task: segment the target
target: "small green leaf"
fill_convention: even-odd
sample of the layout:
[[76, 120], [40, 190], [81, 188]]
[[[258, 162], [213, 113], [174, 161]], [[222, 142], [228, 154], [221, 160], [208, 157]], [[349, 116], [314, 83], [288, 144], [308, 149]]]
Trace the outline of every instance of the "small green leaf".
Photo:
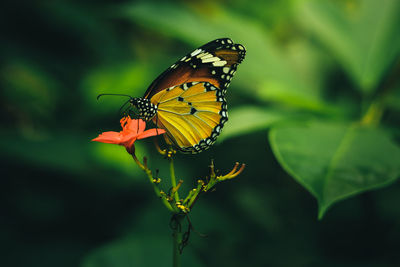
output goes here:
[[353, 195], [389, 184], [400, 176], [400, 149], [383, 130], [356, 125], [314, 122], [306, 125], [291, 125], [276, 127], [270, 131], [270, 140], [274, 154], [284, 169], [317, 198], [319, 206], [319, 218], [322, 218], [327, 209], [335, 202]]
[[347, 72], [364, 93], [372, 93], [377, 87], [390, 65], [393, 64], [400, 53], [400, 29], [399, 25], [400, 19], [400, 2], [396, 0], [388, 0], [382, 1], [368, 0], [356, 2], [349, 2], [346, 6], [340, 7], [340, 3], [333, 3], [329, 1], [314, 1], [301, 1], [299, 20], [318, 37], [331, 50]]

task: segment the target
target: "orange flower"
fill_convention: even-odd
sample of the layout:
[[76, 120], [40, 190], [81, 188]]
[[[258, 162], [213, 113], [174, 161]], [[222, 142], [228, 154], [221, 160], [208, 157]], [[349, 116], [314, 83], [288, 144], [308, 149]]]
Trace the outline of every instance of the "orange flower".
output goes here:
[[127, 117], [123, 117], [120, 121], [122, 127], [122, 131], [118, 132], [108, 131], [110, 132], [104, 132], [97, 137], [91, 140], [104, 143], [116, 144], [124, 146], [131, 155], [134, 151], [134, 142], [137, 140], [142, 139], [153, 136], [159, 135], [165, 133], [165, 130], [161, 129], [150, 129], [145, 131], [146, 124], [144, 120], [138, 119], [131, 119], [128, 115]]

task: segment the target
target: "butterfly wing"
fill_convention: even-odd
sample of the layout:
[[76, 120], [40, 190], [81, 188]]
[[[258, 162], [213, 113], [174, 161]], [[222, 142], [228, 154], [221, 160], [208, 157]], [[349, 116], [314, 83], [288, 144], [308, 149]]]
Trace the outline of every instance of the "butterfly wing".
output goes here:
[[156, 124], [167, 131], [167, 136], [168, 140], [175, 144], [182, 152], [191, 153], [198, 153], [206, 149], [214, 143], [224, 124], [228, 120], [227, 107], [223, 91], [208, 82], [189, 82], [160, 91], [151, 98], [151, 102], [158, 105], [157, 115], [152, 119]]
[[229, 85], [232, 78], [236, 71], [237, 66], [244, 59], [246, 51], [244, 47], [240, 44], [234, 44], [232, 40], [228, 38], [221, 38], [210, 42], [200, 47], [187, 55], [171, 66], [158, 77], [154, 81], [149, 87], [145, 93], [144, 98], [150, 99], [159, 92], [167, 88], [190, 82], [208, 82], [222, 90], [226, 90]]

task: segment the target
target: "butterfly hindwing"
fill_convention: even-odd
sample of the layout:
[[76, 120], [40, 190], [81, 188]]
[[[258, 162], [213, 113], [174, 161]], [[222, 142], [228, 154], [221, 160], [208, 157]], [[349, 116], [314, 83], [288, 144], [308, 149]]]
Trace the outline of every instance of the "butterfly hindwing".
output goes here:
[[238, 44], [234, 44], [232, 40], [228, 38], [221, 38], [210, 42], [200, 47], [188, 54], [171, 66], [158, 77], [154, 80], [145, 93], [144, 97], [150, 99], [159, 92], [167, 88], [190, 82], [208, 82], [213, 85], [222, 90], [226, 90], [229, 85], [232, 78], [236, 71], [237, 66], [244, 59], [246, 51], [242, 45]]
[[189, 82], [160, 91], [151, 98], [151, 102], [157, 105], [157, 115], [153, 119], [154, 123], [167, 130], [167, 138], [178, 147], [181, 151], [189, 153], [198, 153], [206, 149], [214, 143], [224, 124], [228, 120], [227, 107], [223, 91], [208, 82]]

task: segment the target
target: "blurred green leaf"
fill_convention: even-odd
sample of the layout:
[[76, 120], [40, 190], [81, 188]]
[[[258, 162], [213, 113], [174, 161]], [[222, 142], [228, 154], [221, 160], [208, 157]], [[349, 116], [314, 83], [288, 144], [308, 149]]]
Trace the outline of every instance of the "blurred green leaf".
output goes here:
[[50, 117], [55, 108], [57, 99], [57, 92], [62, 89], [61, 84], [48, 73], [41, 68], [38, 64], [27, 62], [23, 60], [16, 60], [13, 62], [9, 62], [0, 69], [0, 78], [3, 84], [3, 90], [2, 95], [7, 100], [7, 104], [16, 110], [25, 112], [36, 119], [41, 118], [46, 118]]
[[120, 267], [143, 266], [165, 266], [172, 261], [170, 254], [171, 249], [167, 249], [171, 242], [167, 240], [161, 240], [157, 237], [141, 236], [131, 240], [124, 240], [116, 241], [94, 251], [85, 258], [81, 267]]
[[[91, 173], [93, 166], [102, 166], [103, 169], [111, 169], [121, 174], [120, 183], [130, 183], [134, 181], [133, 177], [138, 177], [142, 178], [142, 172], [136, 165], [124, 148], [116, 145], [108, 144], [102, 144], [95, 142], [91, 142], [89, 137], [83, 134], [63, 133], [53, 136], [46, 136], [26, 137], [10, 132], [3, 132], [1, 136], [0, 143], [1, 157], [14, 158], [20, 161], [25, 161], [38, 166], [42, 166], [46, 168], [63, 172], [78, 173]], [[138, 157], [142, 157], [146, 148], [138, 142], [135, 146]], [[96, 179], [92, 175], [91, 178]]]
[[397, 84], [393, 89], [392, 94], [389, 95], [391, 96], [386, 97], [385, 102], [386, 107], [393, 110], [400, 111], [400, 84]]
[[57, 29], [67, 34], [71, 34], [76, 37], [75, 42], [85, 46], [89, 50], [85, 52], [87, 57], [93, 56], [93, 54], [105, 60], [112, 61], [117, 57], [124, 59], [126, 55], [122, 49], [123, 45], [119, 41], [116, 33], [111, 25], [104, 19], [105, 13], [99, 8], [100, 4], [96, 8], [90, 7], [86, 1], [61, 1], [41, 1], [37, 3], [42, 9], [42, 11], [47, 20], [53, 24], [57, 25]]
[[[172, 262], [172, 236], [171, 240], [167, 238], [154, 235], [140, 233], [128, 239], [118, 240], [104, 246], [95, 250], [86, 257], [85, 257], [81, 266], [84, 267], [122, 267], [145, 266], [153, 267], [164, 266], [170, 266]], [[182, 266], [204, 266], [199, 263], [192, 251], [188, 248], [186, 248], [181, 256], [182, 258]]]
[[309, 110], [322, 112], [323, 113], [329, 113], [336, 112], [335, 107], [329, 104], [322, 101], [317, 95], [311, 94], [307, 91], [301, 90], [297, 87], [290, 87], [278, 81], [278, 82], [271, 80], [260, 83], [261, 90], [259, 91], [257, 96], [263, 99], [284, 104], [292, 107]]
[[[137, 177], [144, 180], [144, 175], [137, 165], [134, 162], [131, 155], [127, 152], [125, 148], [121, 146], [110, 144], [92, 142], [90, 145], [92, 158], [98, 162], [95, 164], [98, 164], [104, 167], [108, 167], [113, 169], [119, 172], [124, 173], [130, 176]], [[138, 142], [135, 145], [135, 152], [138, 158], [141, 159], [147, 154], [144, 146]]]
[[257, 188], [243, 188], [243, 187], [238, 190], [237, 197], [234, 199], [242, 210], [243, 216], [245, 216], [256, 223], [259, 226], [263, 228], [269, 233], [282, 231], [282, 229], [284, 224], [279, 217], [277, 213], [273, 208], [274, 194], [280, 194], [277, 192], [272, 192], [271, 193], [272, 189]]
[[88, 167], [88, 160], [86, 152], [88, 148], [88, 140], [75, 135], [60, 134], [55, 137], [42, 136], [40, 137], [25, 137], [13, 132], [2, 132], [0, 144], [1, 156], [15, 158], [19, 160], [30, 162], [34, 164], [48, 167], [52, 169], [56, 169], [74, 172], [84, 172]]
[[357, 1], [346, 1], [347, 6], [340, 7], [338, 2], [334, 3], [327, 1], [299, 1], [301, 7], [298, 16], [301, 22], [322, 40], [328, 48], [332, 50], [337, 59], [347, 71], [350, 76], [364, 93], [371, 93], [375, 90], [390, 66], [399, 55], [400, 51], [400, 2], [396, 0], [391, 0], [377, 1], [373, 0]]
[[90, 107], [95, 110], [98, 115], [105, 114], [112, 112], [117, 113], [120, 106], [129, 99], [123, 97], [111, 96], [104, 96], [97, 101], [97, 96], [103, 93], [126, 94], [132, 96], [141, 96], [144, 92], [151, 80], [150, 73], [147, 65], [136, 63], [131, 64], [126, 64], [97, 69], [88, 74], [86, 78], [83, 80], [81, 88], [83, 94]]
[[354, 125], [314, 122], [306, 125], [290, 125], [273, 128], [270, 133], [270, 140], [274, 154], [284, 169], [317, 198], [319, 205], [319, 218], [322, 218], [327, 209], [334, 203], [340, 200], [367, 190], [374, 189], [389, 184], [400, 176], [400, 148], [390, 138], [386, 133], [378, 129]]
[[251, 133], [260, 130], [265, 129], [269, 127], [276, 122], [280, 121], [286, 117], [283, 113], [275, 110], [257, 107], [255, 106], [242, 106], [244, 107], [233, 108], [229, 113], [229, 123], [226, 124], [224, 128], [223, 133], [219, 139], [221, 141], [234, 137]]

